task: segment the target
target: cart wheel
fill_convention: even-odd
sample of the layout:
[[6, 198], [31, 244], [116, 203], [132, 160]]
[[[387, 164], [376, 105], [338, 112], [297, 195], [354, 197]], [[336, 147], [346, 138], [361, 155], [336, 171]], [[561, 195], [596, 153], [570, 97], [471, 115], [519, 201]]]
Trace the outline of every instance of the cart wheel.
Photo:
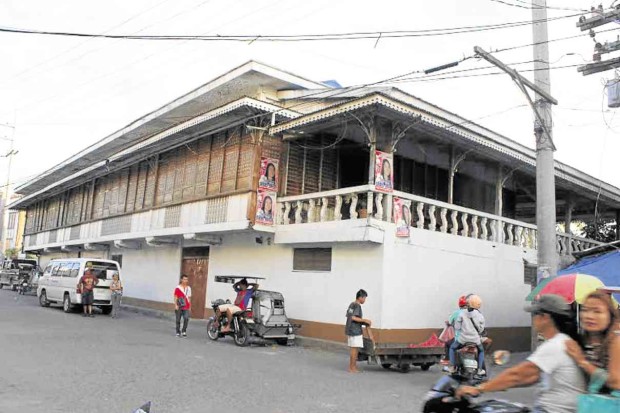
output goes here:
[[248, 345], [249, 344], [250, 336], [249, 328], [245, 322], [239, 322], [239, 330], [234, 333], [233, 335], [235, 344], [239, 346], [244, 347]]
[[276, 339], [276, 343], [279, 345], [283, 346], [287, 346], [289, 341], [287, 338], [282, 338], [280, 339]]
[[220, 336], [220, 334], [218, 328], [216, 327], [215, 320], [211, 318], [208, 322], [207, 325], [207, 335], [210, 340], [217, 341]]
[[392, 365], [391, 363], [384, 363], [380, 365], [382, 366], [382, 367], [387, 370], [391, 369]]
[[400, 372], [405, 373], [409, 372], [411, 367], [411, 365], [409, 364], [402, 364], [398, 366]]
[[420, 366], [423, 372], [424, 371], [428, 371], [433, 364], [431, 363], [425, 363]]

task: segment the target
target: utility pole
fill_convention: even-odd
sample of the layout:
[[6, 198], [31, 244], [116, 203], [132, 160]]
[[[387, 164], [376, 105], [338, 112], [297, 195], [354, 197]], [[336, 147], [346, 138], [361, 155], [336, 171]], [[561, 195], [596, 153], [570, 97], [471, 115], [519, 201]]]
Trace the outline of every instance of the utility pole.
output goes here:
[[[552, 136], [551, 104], [558, 104], [557, 100], [550, 95], [550, 83], [548, 47], [548, 38], [546, 20], [546, 0], [532, 0], [532, 17], [535, 22], [533, 26], [533, 34], [535, 69], [535, 79], [534, 84], [525, 78], [516, 71], [479, 47], [474, 48], [476, 55], [486, 60], [508, 74], [515, 82], [519, 88], [523, 92], [535, 115], [534, 132], [536, 139], [536, 222], [538, 230], [537, 256], [538, 264], [538, 280], [556, 275], [558, 260], [556, 246], [556, 210], [555, 187], [554, 146]], [[535, 92], [535, 100], [531, 98], [527, 88]]]
[[9, 152], [2, 157], [8, 158], [7, 177], [4, 194], [4, 204], [2, 210], [2, 227], [1, 248], [0, 253], [4, 258], [6, 247], [6, 241], [8, 229], [8, 208], [10, 192], [10, 176], [11, 172], [12, 160], [13, 156], [19, 152], [14, 150], [15, 126], [3, 124], [1, 125], [12, 129], [13, 130], [11, 138], [4, 138], [10, 142], [10, 147]]
[[534, 131], [536, 139], [536, 219], [538, 230], [538, 279], [556, 275], [558, 262], [557, 250], [556, 221], [555, 174], [554, 155], [555, 147], [553, 143], [551, 103], [558, 104], [544, 96], [550, 94], [550, 81], [548, 35], [547, 24], [547, 9], [546, 0], [532, 0], [533, 38], [534, 70], [534, 77], [536, 89], [535, 112]]

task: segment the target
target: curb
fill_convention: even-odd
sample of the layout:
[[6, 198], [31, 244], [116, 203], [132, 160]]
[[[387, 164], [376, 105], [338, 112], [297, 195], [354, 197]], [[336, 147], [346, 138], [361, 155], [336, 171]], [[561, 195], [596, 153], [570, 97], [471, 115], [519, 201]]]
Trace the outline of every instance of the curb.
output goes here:
[[[347, 346], [343, 343], [296, 335], [296, 347], [316, 349], [337, 353], [348, 353], [349, 351]], [[121, 310], [145, 316], [175, 322], [175, 314], [171, 312], [131, 305], [121, 304]], [[201, 321], [203, 320], [193, 320], [195, 321]]]
[[155, 318], [172, 321], [175, 321], [175, 314], [170, 312], [158, 310], [150, 309], [150, 308], [121, 304], [121, 310], [133, 313], [139, 314], [150, 317]]
[[296, 345], [299, 347], [317, 349], [335, 353], [348, 353], [349, 351], [348, 347], [343, 343], [320, 339], [301, 336], [296, 336]]

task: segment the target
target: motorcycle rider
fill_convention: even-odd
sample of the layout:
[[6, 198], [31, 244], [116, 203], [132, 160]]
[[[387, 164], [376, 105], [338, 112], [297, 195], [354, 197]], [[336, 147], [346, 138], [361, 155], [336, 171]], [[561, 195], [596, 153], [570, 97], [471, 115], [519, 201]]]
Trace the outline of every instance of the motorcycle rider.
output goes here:
[[[450, 327], [454, 328], [454, 323], [461, 311], [467, 307], [467, 296], [464, 295], [459, 297], [458, 302], [458, 309], [452, 312], [446, 322], [446, 328]], [[445, 343], [445, 351], [444, 360], [441, 361], [443, 365], [445, 359], [445, 364], [449, 364], [449, 350], [454, 341], [454, 338]], [[443, 370], [445, 372], [449, 371], [449, 367], [444, 365]]]
[[569, 334], [574, 333], [572, 316], [569, 304], [560, 296], [550, 294], [542, 296], [525, 309], [533, 314], [533, 325], [536, 331], [546, 339], [526, 361], [506, 370], [494, 378], [477, 386], [460, 386], [456, 393], [456, 397], [469, 396], [477, 396], [483, 393], [506, 390], [515, 387], [530, 386], [540, 381], [540, 386], [533, 413], [575, 413], [577, 409], [577, 396], [585, 391], [586, 385], [585, 379], [578, 366], [564, 351], [566, 342], [570, 340]]
[[221, 330], [222, 333], [226, 333], [230, 332], [234, 313], [245, 311], [249, 302], [253, 295], [253, 294], [260, 286], [256, 283], [248, 283], [247, 279], [244, 278], [234, 284], [233, 283], [233, 288], [237, 295], [234, 304], [223, 304], [219, 306], [216, 311], [216, 320], [220, 321], [221, 314], [225, 312], [228, 322], [227, 326]]
[[467, 343], [473, 343], [477, 345], [478, 349], [478, 375], [483, 376], [487, 373], [483, 370], [484, 362], [484, 349], [482, 345], [481, 334], [484, 329], [485, 320], [482, 314], [479, 310], [482, 305], [482, 301], [480, 297], [476, 295], [471, 295], [467, 300], [467, 308], [459, 312], [454, 322], [455, 334], [455, 338], [449, 350], [449, 357], [451, 365], [451, 373], [457, 372], [456, 361], [456, 352]]

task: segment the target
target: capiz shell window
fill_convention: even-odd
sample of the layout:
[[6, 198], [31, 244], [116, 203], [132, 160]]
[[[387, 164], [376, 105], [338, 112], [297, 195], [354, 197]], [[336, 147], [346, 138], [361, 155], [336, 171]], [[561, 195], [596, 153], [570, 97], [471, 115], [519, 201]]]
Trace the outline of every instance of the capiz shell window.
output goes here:
[[332, 264], [332, 248], [295, 248], [293, 255], [293, 271], [329, 272], [330, 272]]

